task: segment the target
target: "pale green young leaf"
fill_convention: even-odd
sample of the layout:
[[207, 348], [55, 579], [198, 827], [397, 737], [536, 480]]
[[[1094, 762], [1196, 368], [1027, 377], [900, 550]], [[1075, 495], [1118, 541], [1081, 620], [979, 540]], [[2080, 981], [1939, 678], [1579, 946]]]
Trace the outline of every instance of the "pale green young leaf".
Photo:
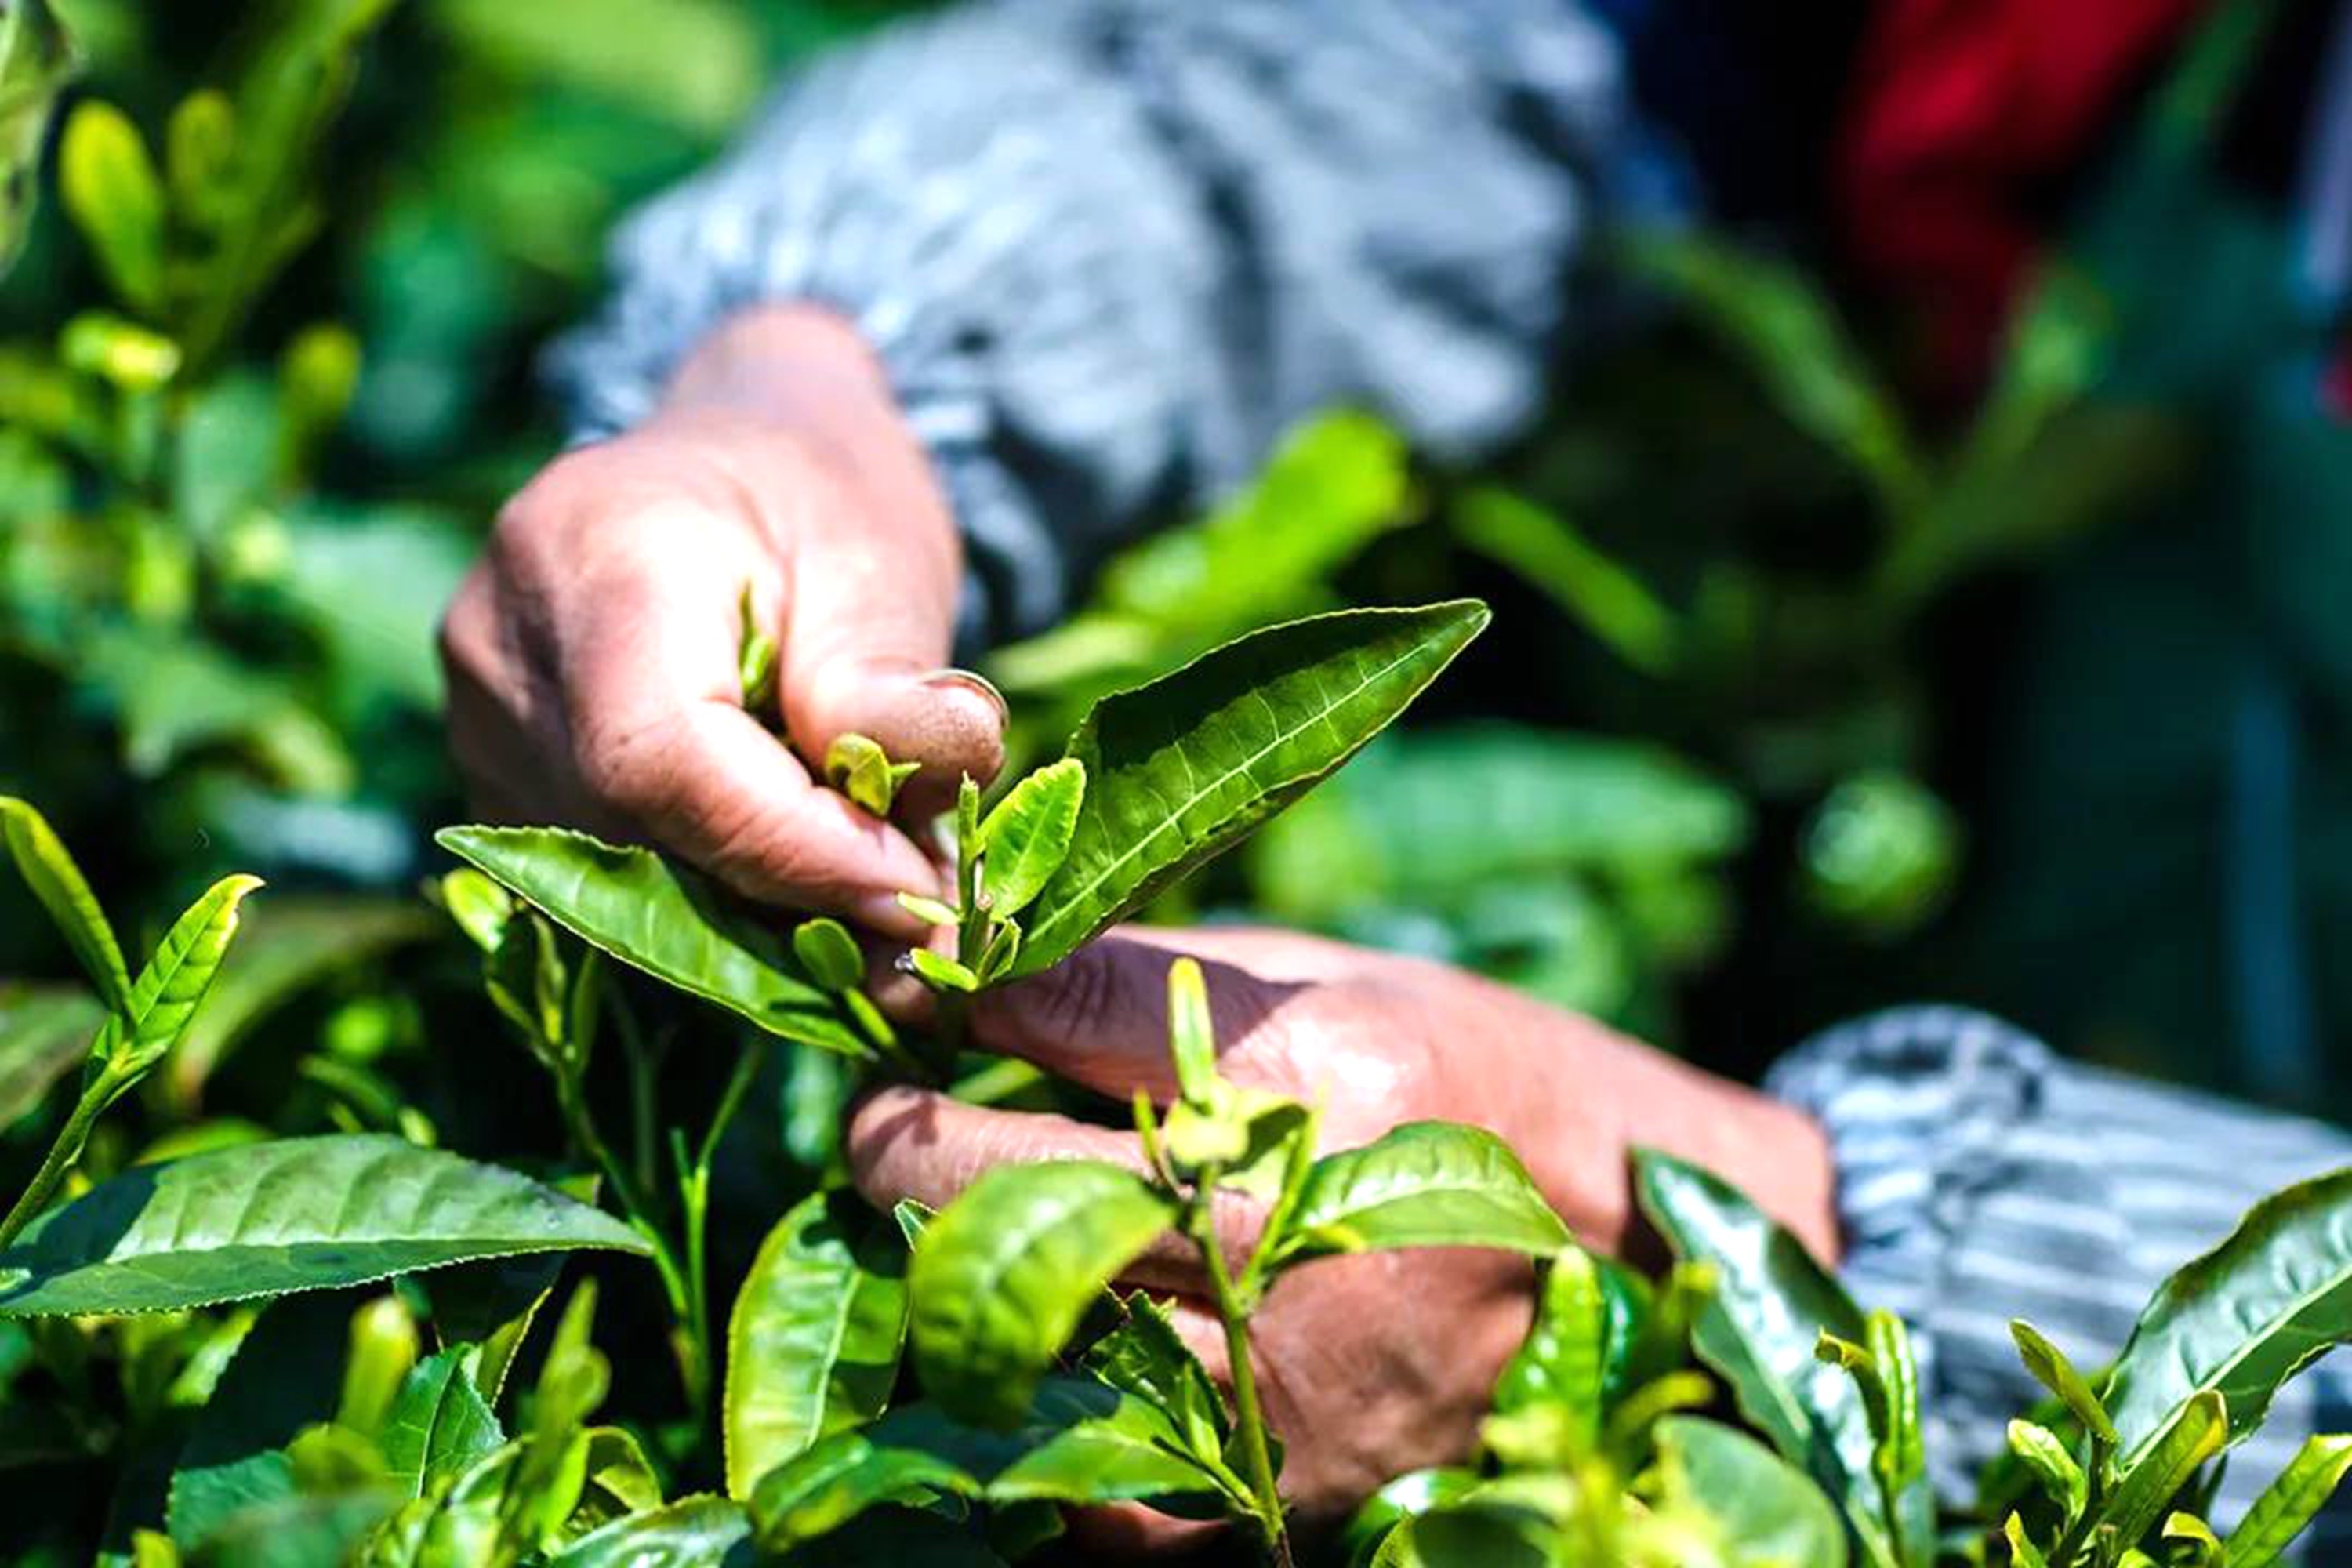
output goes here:
[[2112, 1373], [2107, 1400], [2126, 1466], [2136, 1462], [2192, 1398], [2210, 1390], [2224, 1396], [2232, 1441], [2259, 1426], [2278, 1387], [2330, 1348], [2352, 1335], [2352, 1170], [2344, 1170], [2286, 1188], [2255, 1204], [2228, 1238], [2166, 1279], [2143, 1312]]
[[1627, 1341], [1627, 1295], [1610, 1289], [1602, 1262], [1572, 1243], [1552, 1257], [1538, 1299], [1535, 1323], [1496, 1384], [1493, 1405], [1499, 1415], [1544, 1405], [1563, 1410], [1580, 1451], [1589, 1453], [1597, 1446], [1609, 1401], [1611, 1361], [1622, 1356]]
[[938, 900], [921, 895], [902, 891], [894, 895], [900, 907], [929, 924], [951, 926], [959, 923], [960, 914], [954, 908]]
[[1758, 1440], [1718, 1422], [1677, 1415], [1662, 1419], [1654, 1428], [1664, 1489], [1668, 1500], [1709, 1517], [1720, 1532], [1721, 1561], [1729, 1568], [1766, 1568], [1769, 1565], [1803, 1564], [1808, 1568], [1844, 1568], [1848, 1542], [1836, 1509], [1807, 1476]]
[[1399, 714], [1486, 625], [1489, 612], [1473, 600], [1416, 608], [1348, 611], [1274, 626], [1222, 647], [1158, 681], [1103, 699], [1073, 734], [1066, 753], [1084, 765], [1085, 796], [1068, 854], [1037, 898], [1018, 973], [1046, 969], [1192, 870], [1238, 842], [1337, 768]]
[[979, 989], [981, 982], [974, 971], [952, 957], [928, 949], [917, 948], [906, 954], [908, 966], [916, 975], [936, 990], [970, 994]]
[[2116, 1540], [2126, 1546], [2137, 1543], [2205, 1462], [2220, 1453], [2227, 1440], [2231, 1422], [2222, 1394], [2209, 1388], [2189, 1399], [2170, 1424], [2118, 1468], [2118, 1479], [2098, 1510], [2100, 1527], [2113, 1530]]
[[887, 817], [901, 786], [919, 769], [919, 763], [894, 763], [880, 744], [869, 737], [852, 731], [839, 735], [827, 749], [823, 769], [829, 784], [877, 817]]
[[2295, 1456], [2256, 1500], [2224, 1542], [2224, 1559], [2231, 1568], [2265, 1568], [2281, 1560], [2291, 1544], [2327, 1503], [2352, 1468], [2352, 1435], [2316, 1435], [2307, 1437]]
[[0, 795], [0, 831], [19, 874], [91, 979], [108, 1008], [119, 1012], [127, 1006], [131, 983], [124, 957], [110, 925], [75, 861], [44, 816], [26, 800]]
[[121, 1009], [110, 1020], [92, 1048], [92, 1058], [111, 1097], [119, 1097], [142, 1079], [179, 1040], [208, 993], [238, 928], [242, 901], [263, 884], [258, 878], [239, 874], [222, 879], [189, 907], [170, 928], [134, 982]]
[[1928, 1564], [1936, 1555], [1937, 1503], [1927, 1473], [1923, 1415], [1917, 1369], [1907, 1330], [1899, 1317], [1885, 1310], [1874, 1308], [1865, 1314], [1865, 1343], [1885, 1390], [1886, 1429], [1879, 1437], [1874, 1456], [1874, 1471], [1889, 1500], [1901, 1558], [1906, 1563]]
[[776, 678], [780, 649], [774, 640], [758, 623], [751, 584], [746, 582], [739, 599], [738, 675], [739, 697], [743, 710], [764, 721], [770, 721], [776, 697]]
[[971, 1422], [1002, 1425], [1020, 1420], [1040, 1377], [1107, 1282], [1174, 1221], [1175, 1201], [1124, 1169], [1088, 1161], [999, 1166], [984, 1173], [926, 1227], [916, 1242], [908, 1280], [912, 1300], [910, 1339], [922, 1385], [950, 1412]]
[[661, 1508], [616, 1519], [572, 1540], [548, 1561], [548, 1568], [720, 1568], [740, 1557], [737, 1549], [751, 1536], [751, 1523], [744, 1509], [730, 1500], [695, 1495]]
[[1868, 1412], [1851, 1377], [1814, 1359], [1814, 1345], [1822, 1330], [1858, 1343], [1868, 1334], [1862, 1310], [1797, 1239], [1719, 1178], [1685, 1161], [1645, 1148], [1635, 1152], [1636, 1190], [1642, 1208], [1681, 1259], [1711, 1268], [1716, 1288], [1696, 1315], [1691, 1340], [1698, 1357], [1728, 1383], [1743, 1416], [1793, 1464], [1802, 1467], [1842, 1510], [1868, 1562], [1893, 1562], [1884, 1500], [1873, 1466], [1874, 1445]]
[[1169, 967], [1167, 985], [1171, 1054], [1182, 1100], [1198, 1109], [1212, 1109], [1217, 1104], [1219, 1083], [1216, 1072], [1216, 1043], [1202, 971], [1197, 960], [1188, 956], [1177, 958]]
[[2032, 1536], [2021, 1516], [2012, 1511], [2003, 1524], [2003, 1537], [2010, 1553], [2011, 1568], [2048, 1568], [2047, 1558]]
[[1427, 1247], [1488, 1247], [1549, 1258], [1569, 1243], [1569, 1231], [1545, 1202], [1517, 1156], [1503, 1141], [1482, 1130], [1454, 1123], [1425, 1121], [1402, 1124], [1370, 1144], [1323, 1157], [1315, 1163], [1273, 1258], [1276, 1268], [1325, 1254]]
[[982, 986], [992, 984], [1010, 973], [1017, 962], [1024, 939], [1024, 932], [1018, 921], [1008, 918], [998, 923], [984, 951], [975, 977]]
[[865, 977], [864, 957], [855, 939], [840, 921], [824, 916], [802, 922], [794, 928], [792, 938], [794, 953], [813, 981], [823, 989], [837, 992], [851, 990], [862, 984]]
[[2103, 1402], [2065, 1355], [2024, 1320], [2011, 1320], [2010, 1328], [2023, 1363], [2035, 1379], [2060, 1399], [2093, 1436], [2111, 1447], [2117, 1442], [2116, 1430]]
[[442, 829], [436, 841], [488, 874], [593, 946], [667, 983], [736, 1013], [772, 1034], [853, 1057], [866, 1056], [868, 1046], [832, 995], [812, 981], [770, 931], [733, 911], [712, 883], [645, 848], [614, 847], [585, 835], [560, 829], [462, 826]]
[[138, 130], [121, 110], [101, 100], [85, 99], [68, 115], [60, 145], [58, 174], [62, 201], [121, 300], [142, 312], [152, 313], [163, 303], [166, 206], [162, 182]]
[[2168, 1548], [2168, 1556], [2171, 1568], [2211, 1568], [2223, 1561], [2223, 1546], [2206, 1521], [2193, 1514], [2177, 1510], [2167, 1517], [2158, 1533]]
[[358, 1284], [469, 1259], [598, 1247], [644, 1255], [647, 1243], [623, 1223], [517, 1173], [383, 1135], [336, 1135], [240, 1145], [128, 1171], [35, 1222], [0, 1258], [0, 1317], [167, 1310]]
[[2057, 1435], [2035, 1422], [2013, 1418], [2007, 1426], [2008, 1447], [2035, 1477], [2044, 1492], [2060, 1508], [2064, 1522], [2071, 1526], [2081, 1515], [2088, 1498], [2088, 1476]]
[[1000, 919], [1017, 912], [1034, 900], [1069, 853], [1087, 785], [1086, 765], [1066, 756], [1022, 778], [990, 812], [979, 828], [979, 851], [984, 858], [984, 886], [991, 913]]
[[898, 1237], [848, 1193], [814, 1194], [787, 1213], [765, 1238], [738, 1293], [730, 1321], [722, 1423], [729, 1492], [745, 1499], [762, 1475], [826, 1436], [873, 1420], [886, 1405], [898, 1370], [907, 1321], [906, 1252]]
[[514, 900], [502, 886], [480, 871], [467, 867], [445, 874], [435, 886], [439, 903], [467, 938], [486, 953], [496, 952], [514, 909]]

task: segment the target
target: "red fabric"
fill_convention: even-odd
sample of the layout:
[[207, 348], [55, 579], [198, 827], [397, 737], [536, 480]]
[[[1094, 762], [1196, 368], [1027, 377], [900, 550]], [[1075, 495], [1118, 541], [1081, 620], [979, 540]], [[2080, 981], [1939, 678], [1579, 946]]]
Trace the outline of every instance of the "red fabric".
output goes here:
[[1924, 315], [1934, 376], [1949, 391], [1970, 389], [1979, 383], [2014, 289], [2036, 247], [2029, 199], [2083, 156], [2121, 100], [2203, 0], [1878, 0], [1865, 35], [1833, 178], [1848, 246], [1865, 276]]

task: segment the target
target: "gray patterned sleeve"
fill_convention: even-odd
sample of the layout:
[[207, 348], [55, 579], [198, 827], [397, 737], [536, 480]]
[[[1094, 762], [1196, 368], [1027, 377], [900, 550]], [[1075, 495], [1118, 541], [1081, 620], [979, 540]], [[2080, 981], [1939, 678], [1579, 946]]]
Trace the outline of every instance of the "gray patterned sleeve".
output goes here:
[[[2041, 1394], [2018, 1362], [2006, 1325], [2015, 1316], [2030, 1320], [2083, 1367], [2104, 1366], [2123, 1346], [2141, 1308], [2164, 1276], [2225, 1237], [2246, 1208], [2274, 1189], [2352, 1163], [2352, 1139], [2333, 1128], [2063, 1061], [2040, 1043], [1979, 1012], [1914, 1006], [1871, 1016], [1816, 1038], [1779, 1065], [1768, 1087], [1818, 1118], [1832, 1140], [1848, 1250], [1844, 1274], [1858, 1300], [1895, 1310], [1913, 1326], [1921, 1352], [1932, 1474], [1948, 1497], [1971, 1496], [1977, 1468], [2002, 1444], [2005, 1422]], [[2352, 1431], [2352, 1368], [2330, 1361], [2288, 1385], [2261, 1430], [2234, 1450], [2216, 1512], [2231, 1521], [2312, 1431]], [[2352, 1514], [2340, 1505], [2316, 1521], [2303, 1543], [2308, 1561], [2332, 1562], [2352, 1546]]]
[[1508, 434], [1532, 413], [1564, 313], [1560, 285], [1599, 189], [1655, 165], [1635, 144], [1612, 37], [1569, 0], [978, 0], [834, 55], [790, 82], [728, 158], [635, 215], [614, 245], [614, 290], [601, 316], [556, 347], [551, 367], [583, 438], [625, 427], [649, 412], [669, 371], [696, 337], [730, 311], [761, 300], [811, 299], [847, 312], [879, 350], [972, 545], [982, 635], [1034, 631], [1059, 615], [1075, 581], [1110, 547], [1168, 508], [1209, 500], [1249, 473], [1286, 423], [1335, 401], [1365, 404], [1400, 421], [1427, 451], [1460, 455]]

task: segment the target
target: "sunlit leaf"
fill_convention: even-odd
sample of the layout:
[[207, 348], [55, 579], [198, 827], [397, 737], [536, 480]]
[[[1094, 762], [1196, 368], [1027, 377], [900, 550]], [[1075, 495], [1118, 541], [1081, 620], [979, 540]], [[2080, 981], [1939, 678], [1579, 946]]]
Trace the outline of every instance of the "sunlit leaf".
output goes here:
[[721, 1568], [751, 1535], [750, 1519], [739, 1504], [715, 1497], [692, 1497], [653, 1510], [621, 1518], [577, 1538], [549, 1560], [549, 1568]]
[[110, 925], [74, 859], [42, 815], [25, 800], [0, 795], [0, 831], [19, 874], [87, 972], [108, 1007], [119, 1011], [127, 1005], [131, 984], [125, 960]]
[[1811, 1568], [1843, 1568], [1847, 1557], [1847, 1539], [1837, 1510], [1806, 1474], [1755, 1439], [1721, 1423], [1688, 1416], [1670, 1416], [1656, 1424], [1656, 1439], [1666, 1495], [1707, 1515], [1720, 1530], [1722, 1562], [1728, 1568], [1771, 1568], [1800, 1563]]
[[1399, 1126], [1369, 1145], [1317, 1160], [1276, 1256], [1281, 1264], [1327, 1253], [1452, 1246], [1500, 1247], [1547, 1258], [1567, 1245], [1570, 1237], [1506, 1142], [1479, 1128], [1425, 1121]]
[[1083, 763], [1066, 757], [1022, 778], [990, 812], [980, 830], [980, 851], [985, 858], [985, 890], [991, 914], [998, 920], [1018, 912], [1036, 898], [1069, 853], [1086, 790], [1087, 775]]
[[143, 1312], [352, 1285], [470, 1259], [589, 1247], [645, 1254], [648, 1244], [623, 1223], [514, 1173], [383, 1135], [305, 1137], [226, 1149], [124, 1173], [37, 1221], [0, 1256], [0, 1316]]
[[1066, 753], [1085, 766], [1086, 794], [1069, 853], [1037, 898], [1017, 973], [1034, 973], [1053, 964], [1176, 880], [1242, 839], [1339, 766], [1402, 710], [1486, 625], [1489, 612], [1475, 601], [1455, 601], [1420, 608], [1348, 611], [1271, 627], [1220, 647], [1160, 680], [1102, 700], [1073, 735]]
[[2278, 1560], [2306, 1526], [2330, 1500], [2352, 1467], [2352, 1435], [2315, 1435], [2305, 1439], [2300, 1450], [2250, 1508], [2224, 1542], [2224, 1557], [2230, 1568], [2263, 1568]]

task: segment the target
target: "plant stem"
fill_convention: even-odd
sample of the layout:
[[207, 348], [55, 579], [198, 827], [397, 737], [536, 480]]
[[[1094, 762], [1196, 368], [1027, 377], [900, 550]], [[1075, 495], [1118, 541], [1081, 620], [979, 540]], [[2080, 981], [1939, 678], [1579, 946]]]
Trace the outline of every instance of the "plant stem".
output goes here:
[[[693, 1321], [695, 1307], [686, 1270], [681, 1268], [674, 1245], [649, 1211], [635, 1182], [604, 1139], [586, 1103], [583, 1086], [574, 1072], [555, 1073], [559, 1106], [572, 1140], [599, 1169], [631, 1226], [646, 1237], [674, 1321], [684, 1330]], [[688, 1340], [672, 1342], [683, 1387], [698, 1418], [706, 1406], [708, 1374], [699, 1342], [689, 1332]]]
[[1254, 1367], [1247, 1323], [1249, 1311], [1234, 1284], [1216, 1236], [1213, 1215], [1213, 1195], [1221, 1170], [1212, 1166], [1202, 1173], [1192, 1199], [1191, 1229], [1201, 1251], [1224, 1333], [1232, 1380], [1237, 1432], [1241, 1440], [1245, 1477], [1255, 1497], [1257, 1521], [1267, 1554], [1275, 1568], [1291, 1568], [1292, 1559], [1282, 1500], [1278, 1492]]
[[56, 1192], [80, 1156], [95, 1122], [115, 1096], [116, 1084], [110, 1076], [102, 1076], [85, 1089], [66, 1123], [61, 1127], [32, 1180], [0, 1223], [0, 1249], [13, 1243], [21, 1232], [46, 1209]]

